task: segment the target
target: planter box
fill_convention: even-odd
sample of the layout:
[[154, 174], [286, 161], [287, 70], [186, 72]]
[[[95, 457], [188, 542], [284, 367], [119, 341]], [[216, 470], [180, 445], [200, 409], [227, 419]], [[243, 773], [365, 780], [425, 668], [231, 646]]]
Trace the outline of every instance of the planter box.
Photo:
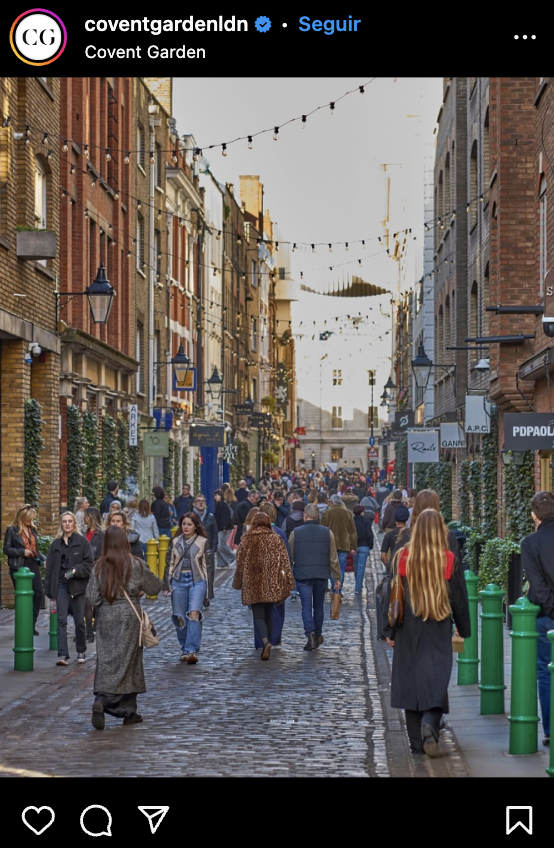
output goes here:
[[57, 245], [56, 240], [56, 233], [49, 231], [19, 231], [17, 234], [17, 255], [20, 260], [37, 260], [54, 259], [56, 256]]

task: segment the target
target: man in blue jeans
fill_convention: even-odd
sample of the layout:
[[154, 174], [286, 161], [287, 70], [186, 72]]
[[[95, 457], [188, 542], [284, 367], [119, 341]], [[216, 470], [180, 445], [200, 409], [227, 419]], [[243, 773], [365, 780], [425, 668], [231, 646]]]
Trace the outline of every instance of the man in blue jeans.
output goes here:
[[541, 708], [544, 735], [543, 744], [550, 745], [550, 710], [551, 674], [548, 668], [551, 654], [551, 645], [546, 633], [554, 629], [554, 494], [544, 491], [536, 493], [531, 502], [532, 514], [538, 529], [521, 541], [522, 566], [529, 584], [528, 599], [540, 607], [537, 619], [538, 640], [537, 647], [538, 691]]
[[317, 504], [309, 504], [304, 511], [304, 524], [295, 528], [289, 538], [289, 542], [293, 572], [301, 599], [303, 624], [307, 640], [304, 650], [309, 651], [319, 647], [324, 641], [322, 633], [324, 614], [324, 601], [327, 582], [331, 575], [334, 579], [334, 589], [339, 592], [341, 585], [341, 575], [334, 534], [329, 528], [320, 526], [319, 521], [319, 510]]

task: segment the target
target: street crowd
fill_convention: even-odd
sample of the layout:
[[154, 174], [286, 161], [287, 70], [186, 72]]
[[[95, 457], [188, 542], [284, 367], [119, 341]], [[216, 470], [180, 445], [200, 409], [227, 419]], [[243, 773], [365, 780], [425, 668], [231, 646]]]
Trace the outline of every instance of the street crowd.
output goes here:
[[[339, 616], [346, 571], [354, 571], [354, 597], [362, 595], [367, 561], [379, 531], [383, 535], [379, 552], [384, 574], [376, 593], [378, 635], [392, 650], [391, 706], [404, 710], [412, 752], [437, 757], [443, 716], [447, 712], [453, 641], [471, 636], [467, 594], [458, 539], [445, 525], [436, 491], [395, 489], [394, 474], [382, 469], [367, 473], [325, 470], [277, 470], [263, 474], [257, 482], [251, 472], [234, 489], [226, 482], [215, 493], [212, 513], [203, 494], [193, 494], [187, 483], [173, 502], [160, 486], [154, 486], [151, 499], [133, 499], [123, 508], [117, 481], [110, 481], [99, 509], [91, 507], [86, 497], [78, 498], [72, 511], [63, 511], [58, 532], [45, 557], [39, 550], [34, 507], [23, 504], [5, 533], [4, 547], [12, 577], [25, 564], [33, 573], [34, 633], [44, 591], [57, 615], [59, 666], [69, 665], [68, 616], [74, 616], [77, 663], [86, 663], [87, 643], [97, 642], [92, 725], [102, 731], [106, 714], [122, 719], [125, 725], [143, 722], [137, 707], [137, 696], [146, 691], [142, 649], [156, 643], [156, 634], [141, 606], [141, 596], [169, 595], [180, 660], [190, 666], [199, 663], [205, 611], [214, 599], [214, 569], [234, 568], [232, 585], [252, 612], [253, 638], [261, 660], [266, 661], [281, 644], [287, 599], [300, 602], [307, 652], [323, 646], [324, 602], [330, 592], [334, 617]], [[522, 541], [523, 562], [529, 585], [529, 599], [541, 607], [537, 625], [539, 633], [538, 676], [545, 745], [549, 743], [550, 687], [548, 630], [554, 629], [554, 494], [540, 491], [530, 504], [538, 530]], [[151, 572], [145, 561], [146, 543], [162, 535], [170, 537], [163, 579]]]

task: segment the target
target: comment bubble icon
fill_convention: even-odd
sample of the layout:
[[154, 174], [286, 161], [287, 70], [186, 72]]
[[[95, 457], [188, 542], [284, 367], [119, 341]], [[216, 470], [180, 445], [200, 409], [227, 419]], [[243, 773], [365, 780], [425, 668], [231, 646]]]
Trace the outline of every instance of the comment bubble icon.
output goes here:
[[[80, 825], [83, 832], [92, 837], [111, 836], [112, 834], [111, 828], [112, 824], [112, 817], [110, 811], [102, 805], [93, 804], [83, 810], [80, 817]], [[93, 832], [87, 829], [84, 822], [85, 817], [88, 812], [94, 809], [102, 810], [106, 814], [107, 820], [106, 828], [100, 832]]]

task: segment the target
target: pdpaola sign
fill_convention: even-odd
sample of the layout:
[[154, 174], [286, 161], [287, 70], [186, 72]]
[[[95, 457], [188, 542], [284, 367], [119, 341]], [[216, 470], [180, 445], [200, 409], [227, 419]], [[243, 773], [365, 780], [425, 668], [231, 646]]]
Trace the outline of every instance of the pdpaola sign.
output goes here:
[[505, 436], [504, 449], [519, 451], [531, 450], [554, 449], [554, 413], [509, 413], [504, 415], [504, 432]]
[[462, 427], [458, 423], [454, 422], [455, 423], [442, 423], [440, 426], [440, 448], [466, 448], [466, 438]]

